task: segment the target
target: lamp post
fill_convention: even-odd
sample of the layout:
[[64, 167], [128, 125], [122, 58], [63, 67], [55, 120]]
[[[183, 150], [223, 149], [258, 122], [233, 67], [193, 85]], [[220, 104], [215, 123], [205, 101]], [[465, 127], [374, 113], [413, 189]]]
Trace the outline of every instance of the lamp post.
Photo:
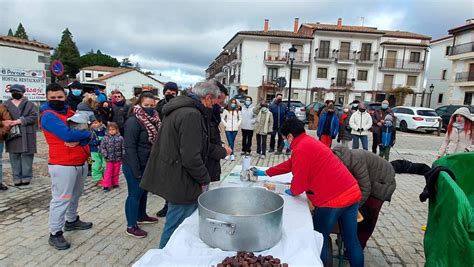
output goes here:
[[293, 63], [295, 59], [295, 57], [297, 50], [293, 45], [289, 50], [290, 68], [289, 86], [288, 104], [287, 108], [290, 109], [291, 94], [292, 84], [292, 77]]
[[434, 86], [435, 87], [432, 83], [429, 88], [430, 95], [428, 105], [429, 108], [431, 108], [431, 102], [432, 94], [434, 90]]
[[424, 107], [424, 102], [426, 90], [426, 88], [424, 88], [422, 92], [422, 94], [421, 105], [419, 106]]

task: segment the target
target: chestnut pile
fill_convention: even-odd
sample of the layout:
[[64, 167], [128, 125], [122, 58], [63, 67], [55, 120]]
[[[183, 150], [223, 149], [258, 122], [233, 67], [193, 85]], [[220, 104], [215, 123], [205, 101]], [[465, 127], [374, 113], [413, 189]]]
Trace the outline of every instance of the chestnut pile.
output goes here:
[[231, 257], [227, 257], [220, 263], [215, 266], [218, 267], [288, 267], [288, 263], [281, 263], [281, 260], [270, 255], [266, 256], [259, 255], [257, 256], [251, 252], [238, 252], [236, 256]]

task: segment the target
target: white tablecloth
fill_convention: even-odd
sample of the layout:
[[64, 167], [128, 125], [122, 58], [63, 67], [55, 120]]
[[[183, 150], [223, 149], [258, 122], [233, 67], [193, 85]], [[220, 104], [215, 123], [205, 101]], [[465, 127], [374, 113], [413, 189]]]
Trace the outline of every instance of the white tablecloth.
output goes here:
[[[305, 196], [293, 197], [286, 195], [281, 195], [284, 199], [283, 220], [283, 231], [282, 238], [279, 243], [271, 249], [257, 253], [263, 255], [271, 255], [280, 259], [291, 266], [323, 266], [320, 260], [320, 254], [323, 242], [323, 238], [320, 233], [313, 231], [312, 219], [308, 207]], [[197, 209], [193, 214], [182, 223], [175, 231], [164, 249], [153, 249], [146, 252], [133, 266], [209, 266], [219, 264], [226, 256], [235, 256], [237, 252], [228, 252], [209, 247], [199, 239], [198, 213]], [[241, 166], [236, 166], [228, 176], [224, 178], [221, 182], [210, 187], [231, 186], [251, 186], [256, 183], [245, 182], [241, 182], [239, 175]], [[276, 178], [279, 182], [287, 182], [291, 181], [291, 175], [284, 175]]]

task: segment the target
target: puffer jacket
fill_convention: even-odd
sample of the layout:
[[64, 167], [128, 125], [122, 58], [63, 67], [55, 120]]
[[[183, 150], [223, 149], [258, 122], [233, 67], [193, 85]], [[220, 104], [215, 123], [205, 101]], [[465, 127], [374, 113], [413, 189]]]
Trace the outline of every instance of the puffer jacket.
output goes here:
[[341, 145], [336, 145], [333, 149], [333, 151], [341, 160], [357, 180], [362, 193], [362, 199], [359, 205], [361, 205], [367, 200], [370, 195], [382, 201], [391, 201], [391, 197], [396, 187], [395, 172], [391, 164], [387, 161], [373, 153], [365, 150], [351, 150]]
[[123, 137], [118, 134], [112, 136], [108, 134], [106, 134], [102, 140], [100, 144], [100, 151], [107, 161], [121, 161], [125, 153], [124, 146], [124, 141]]
[[256, 118], [254, 111], [255, 107], [252, 105], [251, 105], [248, 107], [247, 108], [244, 104], [242, 107], [241, 114], [242, 115], [241, 122], [241, 129], [246, 130], [254, 130], [255, 126]]
[[226, 110], [224, 110], [221, 116], [222, 118], [222, 123], [225, 127], [225, 131], [238, 131], [240, 126], [242, 122], [242, 117], [241, 112], [237, 110], [230, 111]]
[[[349, 124], [352, 129], [351, 134], [354, 135], [364, 136], [369, 135], [369, 130], [371, 129], [372, 125], [372, 119], [371, 115], [366, 112], [366, 111], [362, 113], [358, 110], [350, 116]], [[362, 129], [362, 132], [357, 132], [357, 129]]]
[[347, 129], [349, 128], [349, 122], [351, 114], [349, 113], [342, 113], [339, 119], [339, 131], [338, 140], [343, 140], [350, 141], [352, 140], [351, 129]]
[[[464, 129], [460, 130], [454, 127], [453, 126], [450, 134], [446, 133], [444, 141], [438, 152], [438, 156], [442, 156], [456, 153], [460, 153], [465, 152], [474, 151], [474, 145], [472, 136], [473, 136], [474, 127], [471, 127], [471, 129]], [[470, 113], [467, 108], [460, 108], [454, 112], [450, 120], [450, 125], [455, 119], [455, 115], [459, 114], [463, 116], [472, 123], [472, 118]]]
[[[267, 109], [267, 111], [263, 113], [262, 109], [259, 109], [258, 114], [256, 118], [255, 131], [256, 134], [261, 135], [266, 135], [272, 132], [273, 124], [273, 116], [271, 112]], [[266, 129], [265, 127], [265, 122], [267, 125]]]

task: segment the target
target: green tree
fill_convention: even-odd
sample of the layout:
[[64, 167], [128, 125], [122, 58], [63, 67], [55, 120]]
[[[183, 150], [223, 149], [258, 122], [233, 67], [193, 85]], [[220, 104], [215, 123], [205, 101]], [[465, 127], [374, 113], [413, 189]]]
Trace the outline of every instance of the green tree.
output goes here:
[[90, 51], [90, 52], [80, 57], [80, 66], [81, 68], [89, 66], [99, 65], [101, 66], [118, 67], [120, 66], [120, 62], [115, 58], [110, 56], [111, 55], [103, 54], [99, 49], [95, 54], [93, 50]]
[[80, 64], [80, 54], [78, 48], [73, 40], [73, 36], [67, 27], [62, 34], [61, 40], [54, 52], [52, 57], [52, 61], [57, 59], [61, 60], [64, 66], [65, 70], [64, 76], [69, 74], [69, 77], [74, 77], [79, 72]]
[[14, 36], [14, 35], [11, 28], [10, 28], [7, 35], [10, 36]]
[[130, 68], [134, 67], [133, 66], [132, 62], [128, 59], [130, 58], [123, 58], [121, 63], [121, 67]]
[[23, 23], [19, 23], [19, 24], [16, 31], [14, 35], [14, 37], [18, 37], [19, 38], [28, 40], [28, 36], [25, 29], [22, 24]]

